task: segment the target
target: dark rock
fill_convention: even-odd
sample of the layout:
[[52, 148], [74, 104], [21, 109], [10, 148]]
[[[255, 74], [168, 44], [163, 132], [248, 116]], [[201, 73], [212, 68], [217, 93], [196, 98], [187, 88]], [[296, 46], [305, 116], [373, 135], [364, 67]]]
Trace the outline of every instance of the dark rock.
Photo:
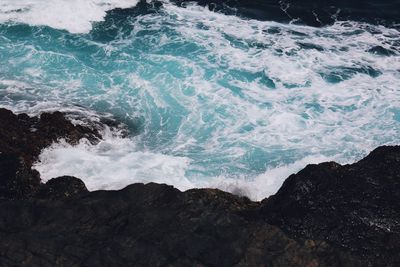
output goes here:
[[357, 266], [358, 262], [354, 261], [348, 254], [335, 249], [325, 242], [311, 240], [300, 243], [288, 238], [281, 230], [260, 220], [249, 219], [240, 211], [258, 208], [259, 204], [218, 190], [191, 190], [183, 193], [169, 185], [145, 184], [135, 184], [119, 191], [99, 191], [63, 199], [14, 201], [0, 202], [0, 259], [5, 259], [3, 266], [171, 266]]
[[297, 240], [308, 239], [324, 240], [333, 245], [349, 252], [353, 255], [367, 260], [371, 266], [400, 266], [400, 146], [382, 147], [375, 150], [368, 156], [355, 164], [342, 166], [333, 162], [308, 166], [297, 174], [290, 176], [276, 194], [262, 202], [262, 214], [267, 222], [277, 226]]
[[14, 154], [0, 153], [0, 199], [17, 199], [28, 198], [32, 196], [37, 190], [40, 184], [40, 180], [39, 173], [27, 166], [24, 160], [20, 157]]
[[10, 111], [0, 107], [0, 122], [2, 126], [0, 129], [0, 152], [5, 153], [13, 153], [23, 158], [29, 167], [36, 160], [42, 149], [50, 145], [54, 142], [63, 138], [72, 144], [76, 144], [80, 139], [85, 138], [94, 143], [98, 141], [101, 137], [98, 131], [92, 128], [79, 125], [74, 125], [60, 112], [48, 113], [44, 113], [39, 117], [30, 117], [25, 114], [15, 115]]
[[35, 195], [35, 197], [45, 199], [57, 199], [68, 198], [83, 194], [88, 193], [88, 191], [84, 183], [79, 179], [74, 177], [68, 176], [64, 176], [53, 179], [46, 182], [46, 184], [41, 185], [38, 191]]
[[39, 174], [31, 169], [31, 162], [36, 159], [42, 149], [62, 137], [73, 143], [78, 142], [80, 138], [88, 138], [94, 142], [99, 138], [98, 132], [89, 128], [71, 125], [61, 113], [44, 114], [39, 118], [32, 118], [24, 114], [17, 115], [0, 108], [0, 123], [5, 126], [0, 131], [0, 266], [400, 266], [400, 147], [380, 147], [358, 163], [344, 166], [331, 162], [308, 166], [297, 174], [290, 176], [276, 195], [259, 202], [253, 202], [246, 198], [213, 189], [197, 189], [181, 192], [171, 186], [155, 184], [133, 184], [120, 191], [102, 191], [88, 192], [83, 182], [77, 178], [65, 176], [50, 180], [45, 184], [40, 183]]
[[[29, 198], [36, 194], [40, 184], [39, 172], [31, 169], [32, 163], [36, 160], [42, 149], [50, 145], [54, 142], [62, 138], [72, 144], [78, 143], [80, 139], [85, 138], [94, 143], [95, 143], [102, 137], [96, 129], [79, 125], [74, 125], [60, 112], [48, 113], [44, 113], [39, 117], [30, 117], [26, 114], [15, 115], [10, 111], [4, 108], [0, 108], [0, 140], [0, 199], [18, 199]], [[66, 188], [66, 193], [72, 193], [72, 188]], [[49, 190], [56, 190], [56, 194], [60, 194], [58, 189], [53, 189], [49, 187]]]
[[[400, 8], [400, 2], [396, 0], [387, 0], [383, 1], [369, 0], [326, 0], [322, 1], [308, 0], [195, 0], [199, 5], [208, 6], [210, 9], [228, 14], [233, 14], [253, 19], [270, 21], [287, 22], [292, 22], [314, 26], [323, 26], [331, 24], [338, 20], [342, 21], [347, 20], [381, 24], [398, 27], [400, 20], [399, 12]], [[191, 0], [172, 0], [175, 2], [183, 5], [188, 2], [194, 2]]]

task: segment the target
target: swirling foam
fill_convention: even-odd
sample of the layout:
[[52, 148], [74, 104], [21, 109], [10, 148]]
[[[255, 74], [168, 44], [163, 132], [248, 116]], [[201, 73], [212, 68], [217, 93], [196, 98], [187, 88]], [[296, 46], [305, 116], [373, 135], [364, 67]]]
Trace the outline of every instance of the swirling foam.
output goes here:
[[191, 188], [195, 185], [185, 177], [185, 171], [189, 164], [190, 159], [182, 157], [175, 157], [149, 151], [139, 150], [130, 139], [118, 137], [109, 132], [103, 136], [106, 138], [98, 144], [94, 146], [85, 140], [81, 141], [78, 146], [72, 146], [62, 141], [46, 149], [41, 153], [39, 162], [34, 166], [41, 174], [44, 181], [59, 175], [61, 169], [65, 175], [70, 175], [83, 178], [89, 190], [102, 189], [120, 189], [132, 183], [154, 181], [152, 182], [166, 183], [176, 185], [183, 190]]
[[34, 168], [39, 171], [44, 182], [60, 175], [68, 175], [82, 178], [89, 190], [110, 189], [120, 189], [133, 183], [142, 183], [153, 182], [170, 184], [183, 191], [194, 188], [217, 188], [240, 195], [246, 196], [254, 200], [260, 200], [276, 192], [281, 186], [285, 178], [301, 169], [308, 164], [316, 164], [331, 159], [323, 156], [312, 156], [306, 157], [291, 164], [268, 169], [263, 173], [249, 180], [246, 176], [228, 177], [222, 175], [205, 179], [191, 179], [187, 177], [186, 172], [190, 167], [191, 160], [186, 157], [178, 157], [150, 151], [144, 151], [136, 148], [134, 140], [119, 137], [108, 131], [103, 135], [104, 139], [97, 145], [93, 146], [86, 140], [82, 140], [78, 145], [72, 146], [62, 140], [43, 150], [40, 156], [39, 161], [35, 163]]
[[0, 4], [0, 24], [9, 21], [20, 23], [25, 23], [31, 25], [43, 25], [58, 29], [65, 29], [72, 33], [88, 33], [92, 28], [92, 23], [95, 22], [103, 21], [106, 15], [106, 11], [118, 8], [125, 8], [134, 7], [138, 2], [138, 0], [21, 0], [2, 0]]
[[[302, 168], [306, 163], [332, 159], [344, 163], [355, 161], [378, 145], [398, 143], [400, 128], [400, 33], [396, 29], [356, 22], [338, 22], [331, 26], [319, 28], [242, 19], [213, 12], [193, 4], [183, 8], [166, 2], [160, 10], [133, 17], [111, 18], [87, 35], [75, 35], [60, 31], [33, 27], [26, 35], [19, 34], [25, 29], [16, 25], [0, 26], [0, 57], [5, 63], [0, 70], [0, 105], [13, 107], [17, 111], [38, 110], [49, 103], [56, 105], [73, 104], [112, 114], [140, 132], [137, 137], [124, 139], [107, 136], [102, 145], [94, 147], [84, 144], [74, 147], [57, 145], [44, 151], [37, 166], [45, 180], [65, 173], [84, 178], [91, 188], [118, 188], [135, 181], [154, 181], [170, 183], [182, 189], [193, 187], [214, 186], [233, 191], [241, 190], [255, 199], [259, 199], [275, 191], [287, 175]], [[118, 31], [108, 31], [114, 25], [118, 25]]]

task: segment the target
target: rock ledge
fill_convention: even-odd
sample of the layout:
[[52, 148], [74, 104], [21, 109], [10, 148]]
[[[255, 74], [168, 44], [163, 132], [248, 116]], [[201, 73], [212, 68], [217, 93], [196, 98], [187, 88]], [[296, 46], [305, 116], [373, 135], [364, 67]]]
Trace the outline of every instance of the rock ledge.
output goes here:
[[182, 192], [170, 186], [152, 183], [131, 185], [119, 191], [99, 191], [89, 192], [82, 181], [74, 177], [59, 177], [42, 184], [38, 173], [30, 168], [43, 148], [62, 137], [72, 144], [84, 137], [95, 143], [101, 137], [97, 131], [87, 127], [73, 125], [61, 113], [43, 114], [38, 118], [32, 118], [24, 114], [16, 115], [6, 109], [0, 109], [0, 122], [3, 126], [0, 131], [0, 266], [400, 266], [400, 147], [396, 146], [378, 148], [365, 158], [354, 164], [344, 166], [331, 162], [308, 166], [298, 173], [290, 176], [276, 195], [259, 202], [214, 189], [194, 189]]

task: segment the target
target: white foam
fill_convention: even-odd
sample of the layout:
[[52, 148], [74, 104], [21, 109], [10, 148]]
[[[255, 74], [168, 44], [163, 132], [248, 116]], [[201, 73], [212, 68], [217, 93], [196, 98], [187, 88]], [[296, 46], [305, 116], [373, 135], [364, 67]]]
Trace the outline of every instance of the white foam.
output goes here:
[[203, 187], [216, 188], [236, 194], [246, 196], [255, 201], [259, 201], [276, 193], [280, 188], [287, 177], [298, 172], [309, 164], [317, 164], [323, 162], [332, 161], [335, 159], [323, 156], [307, 156], [291, 164], [278, 166], [274, 168], [270, 168], [262, 174], [250, 179], [237, 177], [233, 178], [221, 176], [213, 179], [207, 184], [203, 185]]
[[43, 25], [59, 29], [65, 29], [72, 33], [88, 33], [92, 28], [92, 23], [95, 22], [103, 21], [107, 11], [117, 8], [127, 8], [135, 6], [139, 0], [2, 0], [0, 4], [0, 23], [8, 21], [23, 23], [31, 25]]
[[[40, 45], [33, 48], [25, 46], [24, 41], [19, 45], [28, 51], [25, 58], [12, 58], [6, 63], [17, 66], [26, 59], [41, 70], [35, 71], [31, 67], [22, 73], [36, 82], [16, 83], [4, 80], [6, 97], [1, 102], [23, 111], [32, 106], [37, 110], [41, 107], [49, 108], [68, 102], [90, 106], [96, 102], [103, 101], [129, 121], [139, 117], [145, 121], [141, 135], [133, 139], [107, 138], [97, 147], [83, 143], [74, 148], [62, 143], [45, 150], [37, 167], [45, 180], [61, 175], [75, 175], [84, 179], [90, 189], [107, 188], [120, 188], [133, 182], [157, 181], [172, 184], [183, 190], [193, 187], [216, 187], [232, 191], [241, 191], [257, 200], [274, 192], [288, 175], [304, 167], [307, 163], [331, 160], [347, 163], [357, 160], [379, 145], [398, 143], [400, 123], [395, 116], [396, 110], [400, 110], [400, 65], [399, 54], [384, 57], [367, 52], [373, 46], [392, 48], [399, 40], [399, 32], [395, 29], [355, 22], [338, 22], [334, 25], [321, 28], [248, 20], [216, 13], [193, 4], [184, 9], [166, 2], [160, 12], [129, 18], [132, 28], [131, 35], [123, 34], [104, 46], [96, 44], [99, 50], [88, 63], [78, 61], [74, 68], [79, 74], [69, 72], [51, 76], [44, 68], [47, 59], [69, 65], [74, 55], [62, 56], [40, 50]], [[336, 69], [358, 69], [368, 67], [380, 73], [375, 76], [359, 71], [334, 84], [324, 80], [321, 74], [327, 74]], [[198, 47], [193, 53], [174, 53], [188, 44]], [[4, 41], [3, 52], [16, 50], [14, 41]], [[298, 42], [317, 45], [323, 49], [301, 49]], [[263, 78], [271, 79], [276, 87], [267, 86]], [[192, 173], [210, 173], [207, 177], [196, 176]], [[85, 77], [96, 82], [84, 84]], [[33, 101], [27, 101], [20, 95], [32, 97]], [[17, 49], [17, 55], [26, 53]], [[235, 76], [229, 72], [245, 74]], [[69, 80], [73, 86], [65, 86]]]
[[[176, 138], [184, 144], [193, 135], [188, 135], [189, 130], [201, 133], [204, 127], [210, 127], [203, 118], [209, 116], [215, 128], [203, 146], [214, 154], [223, 153], [239, 159], [241, 154], [231, 154], [230, 151], [244, 143], [267, 150], [279, 145], [282, 152], [292, 149], [330, 154], [329, 150], [336, 150], [342, 160], [352, 161], [376, 146], [392, 140], [398, 131], [398, 123], [393, 120], [390, 109], [400, 106], [400, 91], [396, 89], [400, 78], [400, 61], [398, 56], [380, 57], [365, 51], [377, 44], [387, 48], [392, 40], [386, 36], [398, 36], [397, 30], [355, 22], [339, 23], [323, 28], [318, 28], [248, 20], [216, 13], [195, 5], [190, 5], [185, 9], [166, 3], [165, 9], [170, 18], [177, 21], [174, 29], [181, 34], [183, 40], [190, 40], [204, 48], [209, 53], [203, 58], [209, 67], [223, 70], [209, 81], [204, 81], [202, 73], [193, 68], [194, 74], [188, 78], [189, 82], [195, 89], [195, 96], [178, 98], [179, 90], [171, 91], [181, 104], [185, 106], [189, 114], [180, 127], [180, 134]], [[232, 79], [228, 81], [242, 90], [243, 95], [239, 97], [219, 84], [219, 80], [229, 69], [251, 73], [264, 72], [275, 82], [276, 89], [272, 90], [257, 80], [251, 82]], [[364, 73], [357, 74], [336, 84], [327, 83], [319, 74], [328, 72], [336, 67], [345, 68], [363, 68], [369, 66], [382, 73], [379, 77], [371, 77]], [[142, 18], [153, 22], [151, 29], [157, 29], [165, 21], [171, 23], [169, 17], [165, 16], [156, 21], [152, 18]], [[297, 42], [302, 42], [318, 45], [325, 50], [321, 51], [315, 49], [299, 49]], [[244, 132], [240, 130], [249, 123], [255, 127], [252, 131]], [[279, 34], [269, 34], [268, 30], [275, 27], [279, 30]], [[371, 27], [382, 34], [372, 34], [365, 29]], [[271, 103], [271, 108], [262, 107], [263, 102]], [[257, 48], [249, 44], [259, 43], [264, 48]], [[360, 33], [350, 37], [350, 33], [361, 29]], [[208, 60], [215, 57], [215, 62]], [[298, 154], [297, 161], [302, 157]], [[235, 44], [232, 39], [242, 46]]]
[[43, 150], [39, 157], [39, 161], [34, 164], [34, 168], [39, 171], [43, 182], [64, 175], [69, 175], [81, 178], [85, 183], [89, 190], [110, 189], [121, 189], [130, 184], [154, 182], [172, 185], [183, 191], [194, 188], [216, 188], [237, 194], [243, 195], [257, 201], [275, 193], [281, 186], [285, 178], [305, 167], [305, 165], [331, 160], [326, 157], [306, 157], [292, 164], [269, 169], [264, 173], [254, 178], [220, 176], [216, 177], [201, 177], [188, 179], [186, 176], [191, 160], [187, 158], [161, 154], [148, 151], [142, 151], [137, 149], [133, 140], [119, 137], [108, 132], [100, 143], [92, 146], [87, 140], [82, 140], [77, 146], [72, 146], [62, 140]]
[[115, 136], [111, 134], [106, 134], [104, 140], [94, 146], [83, 140], [77, 146], [72, 146], [63, 141], [43, 150], [38, 161], [34, 166], [40, 173], [43, 181], [62, 175], [69, 175], [82, 178], [89, 190], [106, 189], [120, 189], [132, 183], [143, 182], [154, 182], [172, 184], [183, 190], [191, 188], [195, 185], [185, 178], [185, 170], [190, 163], [189, 159], [182, 157], [176, 157], [148, 151], [138, 150], [132, 140]]

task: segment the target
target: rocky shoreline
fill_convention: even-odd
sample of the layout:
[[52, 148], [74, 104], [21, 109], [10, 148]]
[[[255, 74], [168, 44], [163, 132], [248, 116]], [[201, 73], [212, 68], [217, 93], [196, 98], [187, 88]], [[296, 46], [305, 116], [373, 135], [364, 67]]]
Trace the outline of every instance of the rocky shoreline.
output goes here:
[[73, 145], [84, 137], [94, 144], [102, 137], [95, 127], [74, 125], [60, 112], [44, 113], [39, 117], [30, 117], [25, 114], [16, 115], [5, 109], [0, 109], [0, 246], [0, 266], [400, 266], [400, 146], [379, 147], [359, 162], [344, 166], [331, 162], [308, 166], [298, 173], [290, 176], [276, 194], [260, 202], [253, 202], [245, 197], [236, 196], [216, 189], [194, 189], [182, 192], [170, 186], [152, 183], [131, 185], [119, 191], [88, 191], [80, 179], [66, 176], [53, 179], [44, 184], [40, 182], [40, 174], [31, 168], [41, 150], [61, 138]]

